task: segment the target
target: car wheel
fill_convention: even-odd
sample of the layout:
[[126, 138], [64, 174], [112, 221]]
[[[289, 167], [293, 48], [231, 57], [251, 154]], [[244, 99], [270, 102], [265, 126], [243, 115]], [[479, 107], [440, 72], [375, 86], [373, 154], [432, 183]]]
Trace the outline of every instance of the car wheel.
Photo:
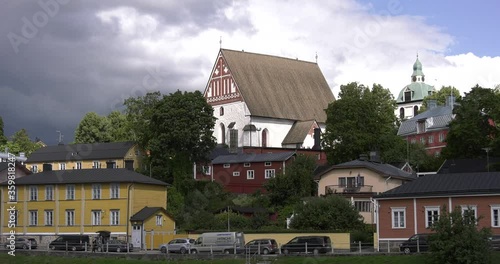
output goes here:
[[314, 256], [315, 255], [318, 255], [319, 253], [319, 249], [315, 248], [313, 251]]
[[407, 248], [404, 248], [403, 252], [406, 254], [410, 254], [411, 252], [410, 248], [406, 247]]
[[232, 252], [228, 249], [225, 249], [224, 252], [224, 254], [229, 254]]
[[198, 253], [196, 249], [194, 249], [189, 252], [192, 254], [197, 254]]
[[119, 252], [117, 253], [121, 252], [121, 248], [119, 246], [116, 251], [117, 252]]
[[288, 255], [290, 253], [288, 249], [284, 249], [283, 252], [283, 254]]
[[55, 250], [56, 249], [55, 246], [50, 246], [51, 251], [52, 250]]
[[76, 246], [72, 246], [71, 249], [72, 251], [76, 251], [77, 250]]
[[181, 255], [182, 254], [186, 254], [187, 251], [186, 248], [182, 247], [180, 250]]
[[102, 252], [102, 247], [97, 247], [97, 251], [100, 252]]
[[266, 247], [264, 250], [263, 248], [262, 254], [266, 255], [269, 254], [269, 251]]
[[160, 249], [161, 253], [167, 253], [167, 251], [165, 247], [163, 247]]

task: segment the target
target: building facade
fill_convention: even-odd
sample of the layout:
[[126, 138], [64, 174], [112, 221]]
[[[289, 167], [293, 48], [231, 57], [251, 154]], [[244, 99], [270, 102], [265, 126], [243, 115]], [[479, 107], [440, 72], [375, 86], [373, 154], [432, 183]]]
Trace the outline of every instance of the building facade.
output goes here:
[[135, 169], [139, 168], [142, 157], [142, 154], [136, 142], [127, 141], [129, 142], [96, 143], [90, 144], [76, 144], [48, 146], [38, 149], [29, 156], [25, 163], [28, 169], [35, 173], [44, 171], [43, 164], [50, 164], [53, 170], [68, 170], [81, 169], [104, 168], [120, 168]]
[[335, 100], [333, 95], [321, 71], [316, 63], [233, 50], [221, 49], [218, 54], [204, 93], [206, 100], [214, 109], [214, 114], [217, 119], [214, 132], [218, 144], [228, 145], [231, 149], [241, 147], [279, 147], [310, 148], [314, 147], [314, 129], [319, 128], [324, 131], [326, 118], [325, 110], [330, 102]]
[[481, 172], [479, 173], [458, 173], [426, 175], [406, 184], [376, 196], [375, 199], [378, 205], [377, 218], [377, 229], [379, 245], [391, 244], [395, 247], [399, 242], [407, 239], [411, 236], [418, 233], [432, 233], [431, 226], [439, 217], [443, 210], [450, 211], [457, 208], [463, 213], [470, 209], [476, 218], [482, 217], [478, 223], [478, 228], [489, 227], [494, 235], [500, 235], [500, 172]]
[[[17, 235], [32, 236], [39, 236], [39, 243], [48, 243], [58, 235], [69, 234], [79, 234], [94, 235], [99, 231], [105, 230], [110, 232], [113, 237], [129, 238], [136, 248], [144, 248], [147, 243], [145, 236], [145, 226], [141, 223], [130, 222], [131, 217], [147, 207], [167, 208], [167, 184], [162, 182], [126, 169], [89, 169], [58, 171], [52, 171], [47, 167], [44, 172], [33, 174], [16, 179], [14, 184], [16, 192], [12, 195], [8, 193], [9, 187], [7, 182], [0, 184], [1, 198], [0, 234], [6, 235], [13, 229]], [[174, 233], [175, 223], [172, 218], [164, 215], [165, 222], [161, 222], [152, 229], [158, 231]], [[9, 226], [14, 222], [15, 227]]]
[[432, 86], [425, 83], [425, 76], [422, 70], [422, 65], [418, 58], [417, 54], [417, 58], [413, 66], [413, 72], [411, 76], [411, 83], [405, 86], [399, 93], [396, 99], [397, 107], [395, 110], [395, 115], [400, 118], [400, 120], [410, 119], [417, 115], [422, 105], [423, 100], [426, 96], [430, 95], [435, 92], [435, 88]]
[[365, 157], [361, 157], [360, 159], [347, 162], [332, 166], [320, 174], [315, 177], [318, 184], [318, 195], [339, 195], [351, 201], [364, 219], [364, 222], [368, 224], [375, 224], [376, 222], [372, 197], [380, 193], [390, 190], [415, 179], [416, 177], [389, 164], [385, 164], [371, 160]]

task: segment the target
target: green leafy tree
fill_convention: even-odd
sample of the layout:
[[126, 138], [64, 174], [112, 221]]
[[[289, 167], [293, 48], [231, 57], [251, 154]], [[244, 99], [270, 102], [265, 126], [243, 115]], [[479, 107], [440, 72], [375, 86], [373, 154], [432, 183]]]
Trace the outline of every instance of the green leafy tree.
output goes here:
[[1, 148], [5, 147], [7, 143], [7, 139], [5, 135], [4, 134], [4, 125], [2, 117], [0, 115], [0, 148]]
[[169, 214], [172, 215], [176, 222], [181, 222], [182, 220], [184, 210], [185, 202], [184, 196], [174, 187], [173, 186], [168, 188], [167, 197], [167, 203], [168, 203], [166, 207]]
[[272, 205], [278, 206], [282, 206], [295, 203], [304, 197], [309, 197], [315, 194], [316, 190], [316, 185], [313, 179], [313, 173], [316, 166], [315, 160], [312, 156], [299, 154], [291, 164], [287, 166], [285, 174], [279, 173], [273, 178], [269, 179], [264, 185], [269, 194], [269, 198]]
[[488, 147], [492, 148], [489, 155], [495, 156], [500, 154], [500, 127], [497, 125], [500, 120], [500, 95], [492, 89], [483, 88], [477, 85], [462, 98], [458, 100], [458, 105], [454, 108], [455, 118], [450, 123], [450, 128], [446, 139], [447, 145], [442, 153], [447, 158], [471, 158], [486, 157], [486, 153], [484, 149]]
[[18, 131], [12, 136], [10, 141], [8, 141], [6, 145], [9, 150], [9, 152], [14, 154], [19, 155], [19, 153], [24, 152], [26, 156], [28, 156], [33, 152], [39, 148], [40, 148], [40, 145], [32, 141], [29, 136], [26, 130], [22, 129]]
[[446, 263], [461, 264], [472, 263], [483, 264], [490, 263], [490, 249], [488, 239], [492, 231], [487, 228], [482, 228], [478, 230], [477, 222], [481, 219], [476, 219], [472, 210], [466, 210], [463, 215], [460, 207], [456, 207], [450, 214], [444, 207], [439, 218], [431, 228], [435, 232], [430, 238], [429, 250], [431, 251], [430, 258], [431, 263], [441, 264]]
[[423, 99], [422, 106], [419, 110], [419, 114], [427, 110], [428, 106], [428, 101], [431, 100], [436, 100], [437, 104], [438, 105], [442, 105], [440, 106], [446, 105], [446, 101], [448, 97], [448, 96], [453, 95], [456, 99], [457, 100], [461, 98], [460, 93], [458, 89], [452, 86], [442, 86], [441, 89], [436, 92], [432, 94], [427, 96]]
[[106, 117], [109, 123], [109, 133], [112, 139], [110, 140], [113, 142], [129, 141], [133, 139], [131, 130], [127, 120], [126, 115], [118, 111], [113, 111]]
[[299, 203], [295, 209], [295, 213], [290, 224], [292, 228], [306, 230], [353, 230], [363, 228], [363, 220], [359, 213], [348, 200], [340, 196], [334, 195], [324, 197], [316, 197], [308, 199], [303, 203]]
[[213, 116], [213, 109], [206, 101], [201, 92], [197, 91], [193, 92], [183, 92], [178, 91], [164, 96], [156, 105], [151, 116], [151, 121], [148, 127], [150, 131], [149, 134], [151, 136], [148, 144], [151, 155], [152, 166], [158, 168], [167, 166], [171, 168], [173, 175], [168, 175], [168, 170], [164, 170], [164, 173], [159, 175], [168, 182], [174, 182], [177, 188], [180, 188], [183, 182], [192, 175], [192, 163], [206, 161], [210, 152], [216, 145], [212, 130], [215, 124], [215, 119]]
[[101, 116], [94, 112], [88, 112], [83, 118], [80, 122], [76, 129], [75, 134], [75, 143], [102, 143], [111, 142], [113, 139], [110, 133], [110, 124], [106, 117]]
[[237, 230], [243, 230], [248, 229], [250, 228], [252, 223], [250, 218], [244, 216], [234, 212], [230, 211], [229, 212], [225, 212], [215, 215], [215, 221], [216, 225], [214, 229], [219, 230], [228, 230], [232, 231]]
[[149, 142], [152, 137], [150, 127], [153, 114], [154, 113], [158, 103], [162, 100], [162, 96], [160, 91], [147, 93], [145, 96], [131, 97], [125, 100], [124, 104], [126, 108], [125, 112], [129, 127], [131, 131], [133, 140], [138, 142], [140, 147], [146, 150], [150, 149], [149, 148]]
[[327, 115], [326, 128], [322, 143], [327, 154], [328, 162], [335, 164], [357, 159], [359, 155], [373, 150], [377, 150], [381, 153], [381, 157], [385, 160], [385, 153], [393, 148], [394, 142], [403, 140], [396, 135], [396, 117], [394, 114], [396, 103], [390, 91], [384, 88], [380, 85], [374, 84], [371, 89], [355, 82], [345, 85], [341, 85], [339, 99], [329, 104], [326, 111]]

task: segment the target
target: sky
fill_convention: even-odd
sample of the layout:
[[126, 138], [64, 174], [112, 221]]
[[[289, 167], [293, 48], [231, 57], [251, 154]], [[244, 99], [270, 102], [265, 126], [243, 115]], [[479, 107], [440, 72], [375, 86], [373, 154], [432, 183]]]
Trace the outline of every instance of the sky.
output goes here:
[[57, 144], [60, 130], [65, 143], [73, 142], [75, 129], [84, 115], [89, 112], [105, 115], [114, 110], [122, 110], [123, 99], [140, 96], [152, 91], [161, 91], [164, 95], [178, 90], [187, 91], [204, 90], [220, 47], [310, 61], [317, 62], [337, 99], [340, 85], [355, 81], [365, 85], [380, 84], [396, 96], [403, 87], [409, 83], [417, 53], [422, 64], [427, 83], [439, 88], [443, 85], [454, 85], [463, 95], [477, 84], [487, 88], [500, 84], [500, 36], [498, 32], [498, 17], [500, 10], [500, 2], [493, 0], [466, 1], [396, 0], [320, 0], [313, 1], [283, 0], [214, 1], [206, 0], [149, 0], [133, 1], [111, 0], [19, 0], [0, 0], [0, 111], [6, 135], [10, 136], [24, 127], [33, 140], [36, 136], [49, 145]]

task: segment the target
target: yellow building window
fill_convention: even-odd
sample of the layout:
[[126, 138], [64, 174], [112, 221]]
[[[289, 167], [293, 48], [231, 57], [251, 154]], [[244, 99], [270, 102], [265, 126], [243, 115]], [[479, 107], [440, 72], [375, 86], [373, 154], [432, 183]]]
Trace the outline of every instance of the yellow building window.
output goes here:
[[157, 215], [156, 218], [156, 225], [158, 226], [162, 226], [163, 224], [163, 216], [161, 215]]
[[66, 225], [69, 226], [74, 226], [75, 224], [75, 211], [73, 210], [66, 210], [65, 214], [66, 216]]
[[52, 201], [50, 200], [54, 200], [53, 197], [53, 185], [46, 185], [45, 188], [45, 200]]
[[75, 185], [66, 185], [66, 199], [69, 200], [74, 200], [75, 198]]
[[120, 211], [118, 210], [111, 210], [110, 213], [110, 225], [119, 225], [119, 221]]
[[119, 192], [120, 190], [120, 185], [117, 183], [112, 183], [110, 186], [110, 198], [112, 199], [116, 199], [120, 198]]
[[29, 211], [29, 225], [32, 226], [37, 226], [38, 224], [38, 211], [34, 210], [33, 211]]
[[102, 211], [100, 210], [93, 210], [91, 214], [92, 218], [91, 221], [93, 226], [101, 225], [101, 221]]
[[37, 201], [38, 197], [38, 186], [31, 186], [29, 187], [30, 193], [30, 201]]
[[53, 224], [53, 211], [51, 210], [46, 210], [45, 213], [45, 226], [52, 226]]
[[93, 184], [92, 187], [92, 199], [101, 199], [101, 185], [99, 184]]

